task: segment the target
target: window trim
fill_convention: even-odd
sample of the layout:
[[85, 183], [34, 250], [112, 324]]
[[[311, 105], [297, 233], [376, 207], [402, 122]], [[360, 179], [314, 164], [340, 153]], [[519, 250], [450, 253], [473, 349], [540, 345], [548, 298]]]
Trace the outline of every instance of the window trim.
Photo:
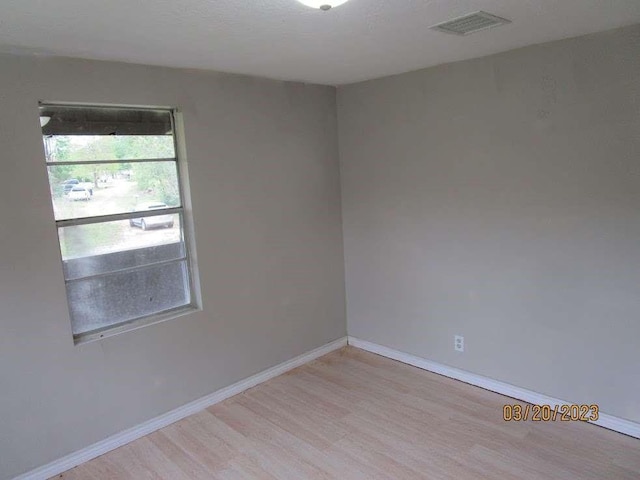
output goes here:
[[[45, 169], [51, 166], [74, 165], [141, 163], [150, 162], [175, 162], [180, 202], [178, 207], [160, 208], [146, 211], [125, 212], [95, 216], [56, 220], [54, 214], [54, 223], [57, 238], [59, 229], [64, 227], [84, 225], [139, 218], [142, 214], [146, 217], [175, 214], [179, 215], [185, 254], [180, 258], [129, 268], [123, 271], [133, 271], [166, 263], [177, 263], [184, 262], [188, 271], [188, 293], [189, 303], [180, 306], [112, 325], [77, 334], [71, 330], [74, 345], [81, 345], [180, 317], [187, 314], [202, 310], [201, 298], [195, 250], [195, 233], [193, 224], [189, 186], [183, 183], [187, 177], [186, 153], [183, 123], [181, 112], [176, 107], [138, 106], [111, 104], [39, 101], [37, 107], [50, 106], [67, 106], [91, 108], [104, 108], [142, 110], [159, 110], [169, 112], [175, 157], [168, 158], [146, 159], [115, 159], [80, 161], [45, 161]], [[93, 276], [67, 280], [63, 275], [66, 293], [67, 285]], [[58, 239], [58, 248], [62, 268], [64, 264], [60, 243]], [[71, 314], [68, 296], [67, 305], [71, 327]], [[102, 276], [107, 274], [95, 275]]]

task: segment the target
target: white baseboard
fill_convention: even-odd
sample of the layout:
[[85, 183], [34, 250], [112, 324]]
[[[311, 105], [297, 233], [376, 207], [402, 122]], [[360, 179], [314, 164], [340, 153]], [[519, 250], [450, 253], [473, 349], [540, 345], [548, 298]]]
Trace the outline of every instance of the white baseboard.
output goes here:
[[[495, 392], [510, 397], [532, 404], [547, 404], [551, 405], [576, 403], [553, 398], [533, 391], [495, 380], [459, 369], [441, 364], [380, 345], [349, 336], [348, 341], [349, 345], [435, 373]], [[600, 412], [598, 421], [590, 422], [602, 427], [640, 439], [640, 424]]]
[[64, 472], [72, 468], [178, 421], [268, 380], [309, 362], [324, 355], [347, 345], [347, 337], [344, 337], [320, 347], [217, 391], [136, 426], [111, 436], [94, 444], [14, 478], [14, 480], [44, 480]]

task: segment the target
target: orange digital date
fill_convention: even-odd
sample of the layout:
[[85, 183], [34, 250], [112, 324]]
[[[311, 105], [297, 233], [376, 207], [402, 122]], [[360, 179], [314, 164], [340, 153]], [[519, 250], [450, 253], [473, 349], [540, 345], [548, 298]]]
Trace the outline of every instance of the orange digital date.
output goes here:
[[528, 404], [524, 405], [518, 404], [505, 404], [503, 407], [503, 421], [554, 421], [558, 420], [563, 421], [597, 421], [599, 418], [599, 406], [596, 404], [578, 404], [534, 405]]

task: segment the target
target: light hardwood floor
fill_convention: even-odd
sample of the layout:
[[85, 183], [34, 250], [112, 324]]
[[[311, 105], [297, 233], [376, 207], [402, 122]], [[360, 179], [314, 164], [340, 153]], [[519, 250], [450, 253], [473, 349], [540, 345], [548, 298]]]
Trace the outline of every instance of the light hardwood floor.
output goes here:
[[346, 347], [102, 456], [56, 477], [70, 480], [123, 479], [228, 479], [429, 479], [554, 479], [605, 480], [640, 479], [640, 441], [596, 426], [575, 422], [505, 422], [502, 418], [503, 403], [517, 403], [512, 399], [350, 347]]

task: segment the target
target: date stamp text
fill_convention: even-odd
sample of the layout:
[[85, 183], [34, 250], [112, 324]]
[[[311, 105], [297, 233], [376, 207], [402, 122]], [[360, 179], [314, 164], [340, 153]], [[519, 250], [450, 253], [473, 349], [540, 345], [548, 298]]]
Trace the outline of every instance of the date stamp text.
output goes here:
[[597, 421], [599, 418], [599, 406], [596, 404], [578, 404], [534, 405], [528, 404], [524, 405], [518, 404], [505, 404], [503, 407], [503, 421], [541, 421], [545, 422], [556, 421]]

